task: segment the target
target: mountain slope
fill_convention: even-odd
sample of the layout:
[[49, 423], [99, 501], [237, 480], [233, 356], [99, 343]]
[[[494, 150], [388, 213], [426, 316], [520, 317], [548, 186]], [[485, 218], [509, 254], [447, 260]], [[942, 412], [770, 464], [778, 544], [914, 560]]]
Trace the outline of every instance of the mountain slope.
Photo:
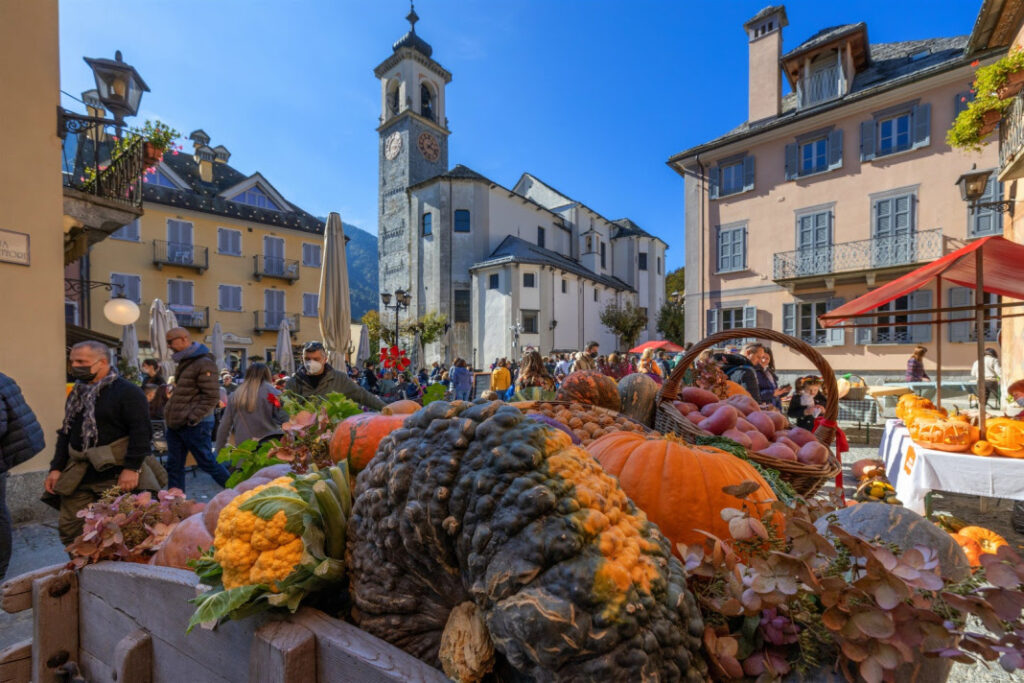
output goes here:
[[357, 322], [368, 310], [377, 310], [379, 297], [378, 288], [378, 241], [376, 236], [347, 223], [343, 223], [344, 231], [349, 238], [346, 249], [352, 320]]

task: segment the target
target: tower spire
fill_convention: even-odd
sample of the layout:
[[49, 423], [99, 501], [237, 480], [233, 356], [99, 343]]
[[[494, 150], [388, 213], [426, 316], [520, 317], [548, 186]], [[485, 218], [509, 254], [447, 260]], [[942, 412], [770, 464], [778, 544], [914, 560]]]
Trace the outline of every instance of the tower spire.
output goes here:
[[415, 34], [415, 24], [419, 19], [419, 18], [415, 11], [414, 6], [414, 2], [411, 0], [410, 3], [410, 12], [406, 18], [410, 25], [410, 31]]

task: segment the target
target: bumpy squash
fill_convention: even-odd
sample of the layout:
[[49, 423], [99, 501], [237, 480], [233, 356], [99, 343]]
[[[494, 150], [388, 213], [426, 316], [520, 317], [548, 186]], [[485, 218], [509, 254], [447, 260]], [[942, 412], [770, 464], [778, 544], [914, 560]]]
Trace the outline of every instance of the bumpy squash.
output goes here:
[[389, 415], [374, 413], [365, 413], [348, 417], [342, 421], [335, 430], [330, 443], [329, 451], [332, 461], [336, 463], [347, 459], [351, 473], [357, 473], [363, 469], [374, 456], [380, 443], [387, 435], [401, 427], [407, 416], [403, 414]]
[[566, 377], [557, 391], [556, 398], [560, 401], [578, 402], [607, 408], [620, 412], [621, 405], [618, 388], [614, 380], [600, 372], [596, 371], [580, 371], [572, 373]]
[[741, 500], [722, 491], [723, 487], [753, 481], [760, 487], [747, 497], [752, 504], [748, 511], [759, 519], [769, 512], [775, 496], [767, 483], [750, 464], [724, 451], [708, 446], [691, 446], [671, 437], [651, 437], [629, 432], [618, 432], [601, 437], [586, 448], [610, 474], [616, 477], [626, 494], [635, 502], [672, 542], [672, 551], [679, 556], [678, 543], [703, 546], [707, 537], [697, 531], [702, 530], [728, 540], [731, 536], [728, 523], [721, 518], [720, 511], [727, 507], [742, 508]]
[[203, 512], [197, 512], [177, 524], [154, 556], [153, 564], [182, 569], [189, 569], [187, 561], [197, 558], [213, 544], [214, 538], [208, 531], [205, 524]]
[[385, 406], [380, 412], [384, 415], [407, 415], [413, 413], [424, 407], [415, 401], [405, 399], [401, 399]]
[[527, 418], [515, 407], [498, 402], [436, 402], [408, 418], [403, 428], [382, 441], [377, 455], [357, 478], [347, 551], [355, 620], [360, 627], [437, 666], [459, 658], [439, 656], [442, 637], [454, 609], [470, 601], [495, 650], [499, 671], [510, 665], [535, 680], [666, 680], [703, 681], [708, 673], [701, 651], [702, 621], [678, 560], [672, 557], [666, 540], [588, 453], [572, 445], [567, 434]]
[[660, 386], [645, 373], [634, 373], [621, 378], [618, 383], [618, 390], [621, 406], [621, 412], [635, 420], [649, 426], [653, 424], [657, 397]]

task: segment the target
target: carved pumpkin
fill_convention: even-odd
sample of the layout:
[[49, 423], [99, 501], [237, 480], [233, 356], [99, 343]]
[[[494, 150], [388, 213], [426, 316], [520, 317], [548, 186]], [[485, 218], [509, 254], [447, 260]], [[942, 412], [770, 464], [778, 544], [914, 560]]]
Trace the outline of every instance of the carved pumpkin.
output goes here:
[[995, 532], [983, 527], [977, 526], [968, 526], [963, 528], [958, 532], [961, 536], [972, 539], [978, 543], [984, 553], [991, 554], [995, 554], [1001, 546], [1007, 546], [1007, 540]]
[[954, 452], [963, 452], [968, 450], [971, 444], [971, 432], [970, 425], [959, 421], [951, 421], [946, 419], [926, 418], [913, 419], [908, 425], [908, 430], [912, 439], [920, 445], [926, 448]]
[[602, 437], [588, 446], [589, 451], [611, 475], [617, 477], [623, 489], [672, 542], [673, 552], [680, 555], [676, 544], [703, 545], [707, 537], [697, 531], [701, 530], [730, 540], [729, 524], [719, 514], [726, 507], [742, 508], [742, 500], [721, 491], [723, 487], [753, 481], [759, 488], [746, 498], [754, 504], [751, 514], [759, 519], [769, 512], [776, 497], [767, 483], [750, 464], [724, 451], [708, 446], [691, 446], [671, 436], [660, 438], [625, 432], [616, 432]]
[[975, 539], [956, 533], [950, 535], [964, 552], [972, 568], [980, 567], [980, 559], [984, 552], [979, 544]]
[[1006, 456], [1019, 458], [1024, 457], [1024, 422], [1009, 418], [994, 418], [987, 421], [986, 426], [986, 439], [999, 454]]
[[330, 443], [329, 453], [333, 462], [348, 461], [350, 472], [354, 474], [363, 469], [374, 456], [381, 441], [389, 434], [402, 427], [407, 415], [388, 415], [373, 413], [364, 413], [348, 417], [342, 421], [335, 430]]
[[971, 452], [976, 455], [983, 456], [988, 456], [993, 455], [994, 449], [991, 443], [985, 440], [977, 440], [971, 447]]
[[349, 528], [346, 559], [357, 626], [436, 666], [453, 660], [441, 653], [446, 628], [469, 601], [483, 622], [476, 624], [491, 640], [499, 669], [506, 663], [531, 680], [620, 681], [659, 680], [698, 682], [708, 678], [702, 651], [703, 620], [687, 587], [682, 564], [670, 554], [669, 542], [587, 452], [572, 445], [567, 434], [527, 418], [516, 408], [497, 401], [476, 403], [435, 401], [407, 419], [404, 426], [382, 442], [379, 453], [358, 477]]
[[573, 372], [565, 378], [558, 390], [556, 396], [557, 400], [583, 403], [607, 408], [619, 412], [621, 407], [621, 403], [617, 384], [611, 378], [596, 370]]
[[183, 520], [174, 527], [155, 555], [153, 563], [157, 565], [189, 570], [188, 561], [197, 558], [213, 545], [214, 538], [208, 531], [205, 524], [203, 512], [198, 512]]
[[653, 425], [657, 396], [660, 386], [645, 373], [635, 373], [623, 377], [618, 383], [618, 390], [621, 406], [621, 412], [639, 422], [646, 425]]
[[403, 399], [394, 402], [387, 405], [381, 410], [381, 414], [386, 415], [408, 415], [420, 410], [423, 406], [415, 401]]
[[928, 399], [916, 395], [908, 392], [900, 397], [895, 411], [898, 418], [905, 420], [915, 411], [920, 411], [937, 410], [943, 415], [947, 414], [944, 409], [939, 409]]

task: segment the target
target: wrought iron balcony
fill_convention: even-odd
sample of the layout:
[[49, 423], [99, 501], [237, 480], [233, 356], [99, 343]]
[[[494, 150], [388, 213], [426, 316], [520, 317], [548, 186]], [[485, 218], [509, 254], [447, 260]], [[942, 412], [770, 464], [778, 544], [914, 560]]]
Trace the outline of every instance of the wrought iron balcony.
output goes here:
[[198, 246], [190, 243], [172, 242], [161, 240], [153, 240], [153, 262], [159, 269], [164, 265], [171, 265], [195, 269], [202, 274], [208, 267], [208, 247]]
[[944, 242], [941, 229], [932, 229], [898, 236], [873, 238], [813, 248], [776, 253], [774, 257], [773, 279], [777, 281], [793, 281], [805, 278], [819, 278], [836, 274], [889, 269], [912, 265], [933, 260], [944, 254]]
[[169, 307], [175, 314], [179, 325], [186, 328], [201, 330], [206, 330], [209, 326], [209, 306], [180, 306], [170, 305]]
[[253, 257], [254, 267], [254, 275], [259, 282], [262, 277], [270, 277], [285, 280], [291, 283], [299, 278], [299, 264], [298, 260], [267, 256], [256, 255]]
[[300, 328], [300, 315], [278, 311], [254, 311], [254, 329], [258, 332], [278, 331], [282, 320], [288, 318], [290, 332], [293, 334], [298, 332]]
[[1004, 182], [1024, 176], [1024, 90], [1014, 97], [1009, 108], [1004, 112], [999, 125], [999, 181]]
[[95, 125], [74, 134], [67, 135], [62, 142], [63, 164], [63, 187], [108, 200], [135, 209], [142, 208], [143, 175], [146, 167], [143, 157], [143, 141], [141, 137], [135, 136], [119, 148], [115, 144], [112, 136]]

